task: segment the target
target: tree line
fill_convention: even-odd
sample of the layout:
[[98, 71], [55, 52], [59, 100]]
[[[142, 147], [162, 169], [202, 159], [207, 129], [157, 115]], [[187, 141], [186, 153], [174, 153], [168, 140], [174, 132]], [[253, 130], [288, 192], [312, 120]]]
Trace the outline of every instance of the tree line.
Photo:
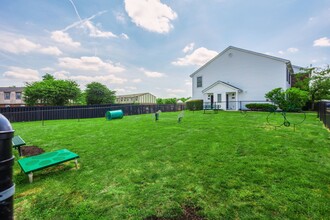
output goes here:
[[111, 104], [115, 102], [115, 91], [112, 91], [102, 84], [98, 82], [92, 82], [86, 85], [86, 89], [83, 93], [80, 89], [79, 86], [75, 81], [69, 80], [61, 80], [55, 79], [55, 77], [48, 73], [43, 76], [41, 81], [38, 81], [30, 83], [26, 83], [23, 93], [25, 103], [30, 106], [39, 105], [62, 106], [74, 103], [75, 104], [85, 104], [89, 105], [96, 104]]
[[[74, 81], [70, 80], [66, 80], [54, 79], [56, 78], [47, 72], [42, 78], [42, 80], [30, 83], [27, 83], [23, 92], [24, 98], [25, 103], [29, 106], [39, 105], [58, 106], [62, 106], [72, 104], [90, 105], [101, 104], [111, 104], [115, 103], [116, 97], [116, 92], [109, 89], [104, 85], [98, 82], [92, 82], [86, 85], [86, 91], [81, 91], [78, 84]], [[174, 98], [166, 98], [168, 99], [157, 98], [156, 103], [159, 104], [175, 104], [180, 99], [183, 103], [190, 98], [182, 98], [178, 99]]]

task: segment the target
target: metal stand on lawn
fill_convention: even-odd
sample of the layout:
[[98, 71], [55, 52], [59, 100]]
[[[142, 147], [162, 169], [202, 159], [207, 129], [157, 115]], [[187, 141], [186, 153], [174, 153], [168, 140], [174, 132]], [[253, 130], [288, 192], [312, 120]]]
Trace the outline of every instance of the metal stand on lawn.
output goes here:
[[[292, 123], [287, 119], [287, 115], [285, 111], [278, 112], [274, 111], [268, 114], [267, 119], [266, 119], [268, 124], [275, 127], [275, 131], [277, 127], [281, 127], [283, 125], [286, 127], [290, 127], [292, 124], [294, 128], [294, 132], [296, 128], [296, 125], [302, 124], [305, 121], [306, 117], [306, 113], [302, 111], [298, 113], [303, 113], [303, 117], [302, 121], [301, 121], [298, 123]], [[270, 123], [269, 119], [272, 114], [275, 115], [277, 113], [281, 113], [281, 115], [283, 118], [283, 122], [279, 124], [275, 125]]]

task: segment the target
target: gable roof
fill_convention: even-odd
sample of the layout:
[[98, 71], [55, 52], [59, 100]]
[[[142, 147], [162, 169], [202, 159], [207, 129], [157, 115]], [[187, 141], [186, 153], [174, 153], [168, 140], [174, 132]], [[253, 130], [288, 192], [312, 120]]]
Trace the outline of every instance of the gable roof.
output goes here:
[[270, 59], [276, 60], [277, 61], [282, 62], [286, 64], [291, 64], [290, 61], [290, 60], [285, 59], [269, 55], [256, 52], [240, 48], [232, 46], [229, 46], [224, 50], [209, 61], [189, 76], [192, 77], [201, 70], [211, 63], [216, 59], [221, 56], [229, 50], [231, 49], [242, 52], [252, 54], [258, 56], [264, 57]]
[[202, 89], [202, 93], [203, 93], [212, 88], [218, 85], [219, 84], [221, 84], [231, 88], [235, 90], [238, 90], [238, 92], [242, 92], [243, 90], [228, 83], [226, 83], [222, 81], [218, 80], [220, 81], [217, 81], [203, 90]]

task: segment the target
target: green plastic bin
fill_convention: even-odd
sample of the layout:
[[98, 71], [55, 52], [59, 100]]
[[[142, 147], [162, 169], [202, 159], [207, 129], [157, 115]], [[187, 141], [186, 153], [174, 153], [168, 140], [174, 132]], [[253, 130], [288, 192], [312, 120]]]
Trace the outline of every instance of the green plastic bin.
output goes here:
[[106, 115], [106, 119], [109, 120], [115, 119], [119, 119], [123, 118], [123, 111], [121, 110], [115, 110], [113, 111], [107, 111], [105, 117]]

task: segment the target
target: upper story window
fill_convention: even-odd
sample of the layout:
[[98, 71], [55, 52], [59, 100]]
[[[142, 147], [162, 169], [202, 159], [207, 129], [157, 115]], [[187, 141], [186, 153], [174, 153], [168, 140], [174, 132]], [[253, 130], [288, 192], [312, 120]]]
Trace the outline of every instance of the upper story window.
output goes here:
[[10, 92], [4, 92], [4, 99], [6, 100], [10, 100]]
[[17, 100], [21, 100], [22, 93], [20, 92], [16, 92], [16, 98]]
[[289, 84], [291, 84], [291, 75], [289, 70], [287, 67], [287, 74], [286, 72], [287, 79], [286, 79]]
[[202, 76], [198, 76], [200, 77], [197, 77], [197, 87], [202, 87]]

